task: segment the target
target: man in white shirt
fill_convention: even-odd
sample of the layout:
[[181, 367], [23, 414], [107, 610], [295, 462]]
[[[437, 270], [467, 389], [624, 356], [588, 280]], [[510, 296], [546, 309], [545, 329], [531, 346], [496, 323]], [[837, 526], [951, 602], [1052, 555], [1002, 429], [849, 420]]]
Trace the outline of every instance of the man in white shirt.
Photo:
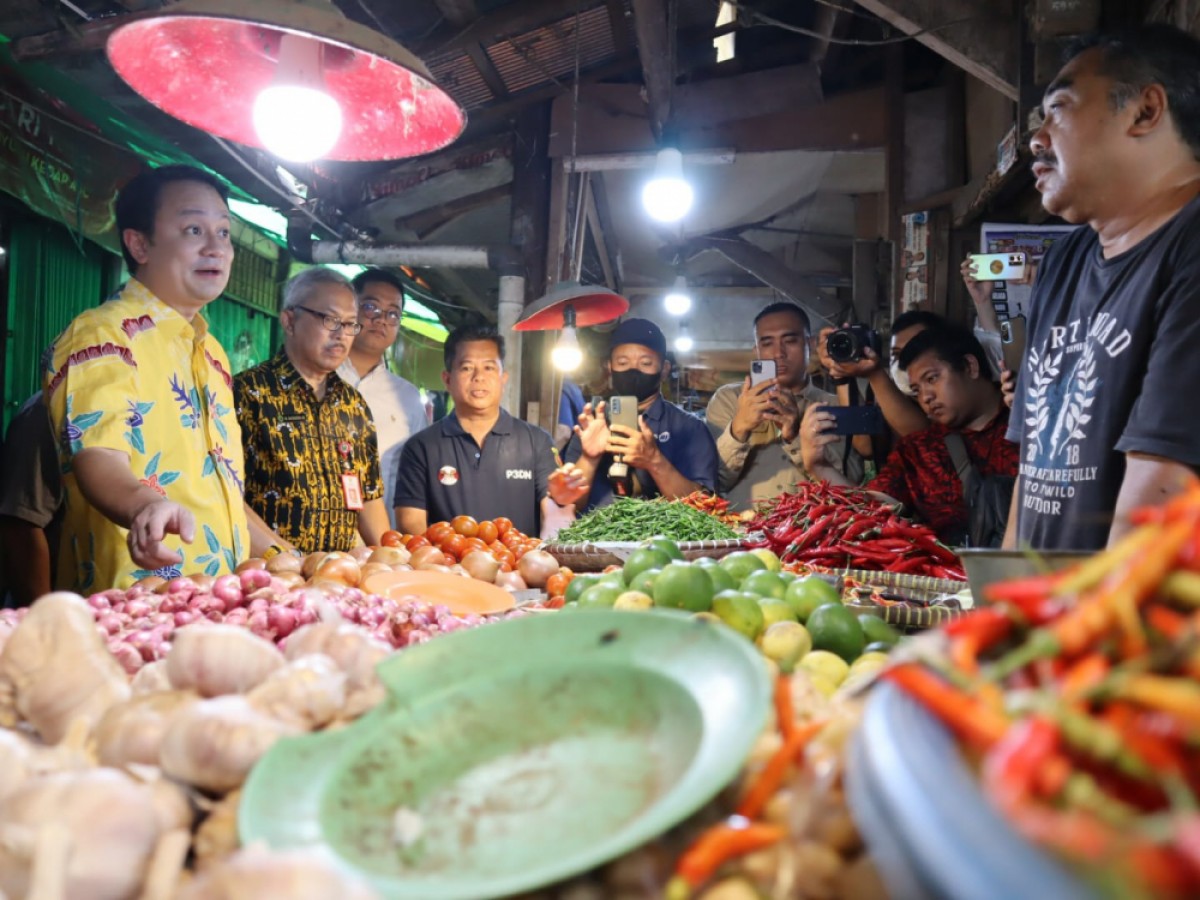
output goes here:
[[413, 384], [389, 371], [384, 359], [386, 352], [396, 341], [403, 310], [404, 295], [402, 282], [390, 272], [380, 269], [368, 269], [354, 278], [352, 283], [358, 298], [358, 320], [364, 326], [353, 342], [348, 357], [337, 370], [340, 377], [361, 393], [368, 405], [376, 426], [386, 506], [394, 529], [394, 494], [401, 451], [408, 438], [428, 425], [429, 420], [419, 391]]

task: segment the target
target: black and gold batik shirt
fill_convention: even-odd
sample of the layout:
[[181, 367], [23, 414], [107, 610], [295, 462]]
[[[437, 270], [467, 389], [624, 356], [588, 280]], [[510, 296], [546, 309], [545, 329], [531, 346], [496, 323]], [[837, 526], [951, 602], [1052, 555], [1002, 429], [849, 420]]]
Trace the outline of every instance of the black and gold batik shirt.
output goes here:
[[276, 532], [304, 552], [348, 550], [356, 543], [357, 511], [346, 508], [342, 474], [357, 473], [364, 502], [382, 498], [376, 431], [368, 407], [360, 394], [334, 373], [329, 374], [324, 399], [319, 399], [282, 350], [270, 360], [234, 377], [234, 397], [246, 458], [245, 499], [249, 505]]

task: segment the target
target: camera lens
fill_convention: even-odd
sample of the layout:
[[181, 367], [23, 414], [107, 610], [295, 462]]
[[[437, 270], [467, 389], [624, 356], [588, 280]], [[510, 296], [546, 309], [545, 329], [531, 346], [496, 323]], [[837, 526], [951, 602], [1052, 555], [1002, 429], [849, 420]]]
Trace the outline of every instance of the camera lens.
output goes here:
[[844, 329], [840, 329], [830, 334], [827, 339], [827, 351], [830, 358], [836, 362], [843, 363], [853, 361], [859, 357], [860, 353], [858, 341], [853, 333]]

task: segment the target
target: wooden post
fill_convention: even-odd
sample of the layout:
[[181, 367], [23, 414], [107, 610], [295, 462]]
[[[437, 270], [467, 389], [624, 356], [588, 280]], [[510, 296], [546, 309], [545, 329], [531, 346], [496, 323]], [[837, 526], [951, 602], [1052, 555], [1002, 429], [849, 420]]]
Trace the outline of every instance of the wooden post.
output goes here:
[[[525, 268], [525, 305], [543, 296], [546, 280], [546, 261], [543, 248], [547, 247], [547, 233], [550, 197], [550, 162], [547, 154], [549, 135], [550, 103], [531, 104], [516, 117], [513, 162], [513, 184], [510, 241], [521, 249]], [[520, 408], [510, 412], [524, 419], [526, 402], [540, 399], [545, 348], [542, 341], [526, 339], [522, 362]]]

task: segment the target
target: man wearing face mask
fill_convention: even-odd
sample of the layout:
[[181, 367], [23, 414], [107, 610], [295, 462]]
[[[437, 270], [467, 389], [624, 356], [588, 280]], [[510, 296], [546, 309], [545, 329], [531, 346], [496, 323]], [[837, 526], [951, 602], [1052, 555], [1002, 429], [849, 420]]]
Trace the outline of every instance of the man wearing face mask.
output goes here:
[[628, 467], [627, 484], [631, 496], [679, 498], [698, 490], [716, 491], [718, 460], [715, 443], [704, 423], [661, 397], [661, 382], [669, 373], [664, 335], [654, 323], [644, 319], [630, 319], [621, 323], [611, 335], [608, 365], [612, 394], [616, 396], [635, 396], [638, 402], [639, 429], [635, 431], [619, 424], [608, 427], [603, 402], [594, 409], [587, 403], [564, 456], [568, 463], [575, 463], [592, 483], [587, 509], [611, 503], [615, 493], [609, 472], [617, 456]]

